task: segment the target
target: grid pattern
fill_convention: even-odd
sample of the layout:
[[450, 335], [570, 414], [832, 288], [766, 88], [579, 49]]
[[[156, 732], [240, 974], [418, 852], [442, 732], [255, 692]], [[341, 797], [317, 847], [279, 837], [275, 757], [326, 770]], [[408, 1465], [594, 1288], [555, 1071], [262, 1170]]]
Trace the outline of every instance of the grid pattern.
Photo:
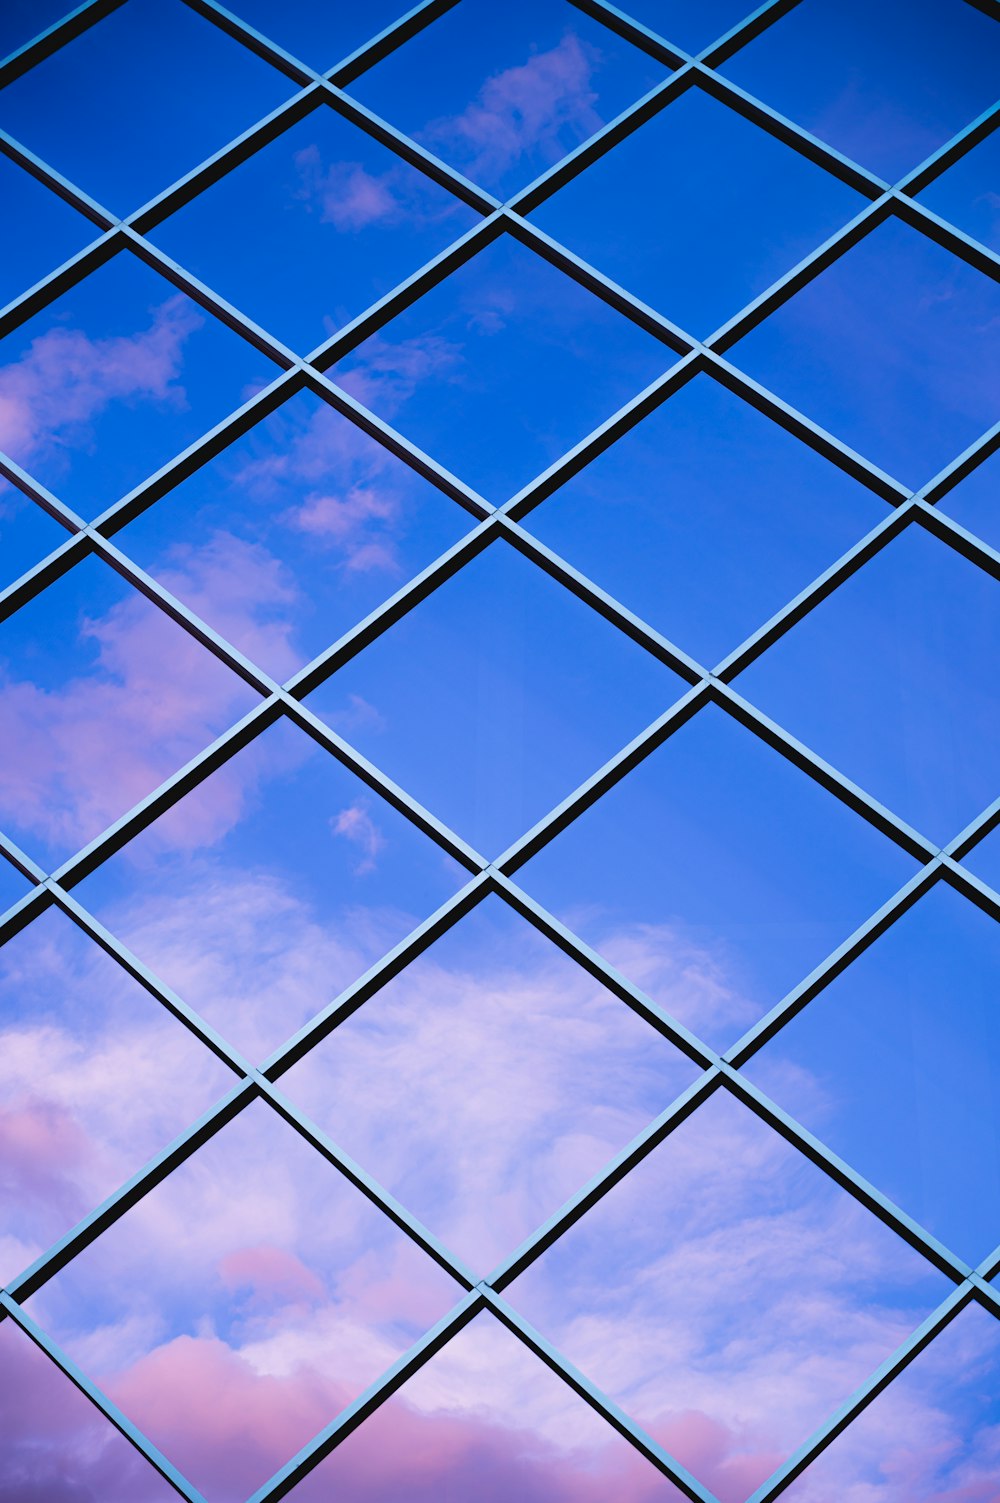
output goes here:
[[[11, 937], [51, 905], [62, 910], [233, 1071], [230, 1093], [0, 1293], [0, 1316], [14, 1321], [114, 1424], [184, 1499], [202, 1496], [31, 1318], [23, 1303], [253, 1100], [267, 1103], [466, 1289], [455, 1308], [254, 1495], [253, 1503], [282, 1497], [480, 1311], [489, 1310], [689, 1497], [709, 1503], [713, 1495], [521, 1317], [504, 1297], [509, 1283], [716, 1091], [730, 1092], [953, 1281], [948, 1298], [754, 1495], [753, 1503], [774, 1499], [972, 1301], [1000, 1317], [1000, 1296], [988, 1281], [1000, 1267], [1000, 1247], [977, 1268], [970, 1267], [787, 1114], [741, 1072], [769, 1039], [937, 882], [948, 884], [1000, 920], [1000, 896], [963, 865], [963, 859], [1000, 821], [1000, 799], [943, 847], [914, 829], [769, 719], [732, 685], [738, 674], [908, 527], [923, 528], [997, 579], [1000, 554], [954, 521], [945, 510], [948, 492], [1000, 445], [1000, 423], [914, 493], [744, 374], [726, 355], [738, 340], [884, 221], [895, 217], [996, 281], [1000, 257], [927, 209], [915, 196], [1000, 124], [997, 104], [899, 182], [885, 183], [727, 80], [716, 69], [793, 7], [795, 0], [771, 0], [694, 57], [603, 0], [573, 0], [578, 7], [674, 70], [664, 82], [507, 202], [501, 202], [356, 102], [345, 86], [450, 8], [456, 0], [427, 0], [326, 73], [319, 74], [212, 0], [185, 0], [191, 8], [284, 73], [297, 90], [279, 109], [126, 218], [114, 216], [16, 140], [0, 132], [0, 150], [88, 217], [98, 232], [89, 246], [0, 312], [3, 335], [123, 250], [131, 251], [273, 360], [281, 373], [212, 431], [89, 524], [10, 459], [0, 459], [1, 472], [67, 530], [66, 541], [0, 596], [2, 618], [20, 609], [89, 553], [105, 561], [261, 694], [260, 704], [202, 753], [57, 870], [48, 873], [0, 833], [0, 853], [33, 883], [30, 892], [0, 919], [0, 941]], [[702, 1072], [691, 1087], [486, 1279], [481, 1279], [295, 1108], [281, 1092], [281, 1075], [491, 892], [498, 896], [693, 1060]], [[723, 1055], [711, 1049], [611, 966], [517, 884], [518, 868], [709, 703], [721, 708], [922, 864], [915, 876]], [[73, 898], [73, 887], [190, 789], [284, 716], [391, 803], [470, 873], [464, 888], [258, 1068], [238, 1054]], [[501, 539], [686, 680], [684, 696], [493, 862], [486, 859], [368, 761], [302, 703], [308, 693], [480, 553]], [[533, 537], [520, 523], [532, 508], [700, 372], [708, 373], [887, 502], [884, 519], [773, 618], [711, 669], [701, 665]], [[123, 526], [294, 392], [310, 389], [467, 510], [474, 523], [461, 541], [284, 684], [275, 681], [128, 558], [113, 539]], [[510, 235], [663, 342], [666, 368], [657, 380], [505, 504], [493, 506], [369, 411], [325, 374], [334, 362], [495, 239]], [[696, 339], [579, 259], [524, 216], [690, 88], [703, 91], [865, 195], [867, 207], [790, 272], [704, 340]], [[170, 213], [214, 183], [321, 100], [479, 212], [477, 225], [338, 333], [305, 355], [285, 347], [145, 238]], [[16, 78], [117, 8], [115, 0], [90, 0], [0, 65], [0, 83]]]

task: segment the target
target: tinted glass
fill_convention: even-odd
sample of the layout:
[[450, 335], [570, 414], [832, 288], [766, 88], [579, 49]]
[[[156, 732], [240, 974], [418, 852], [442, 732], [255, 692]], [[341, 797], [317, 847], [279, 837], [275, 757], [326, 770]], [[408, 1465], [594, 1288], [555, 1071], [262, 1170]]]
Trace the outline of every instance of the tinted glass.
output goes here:
[[5, 228], [0, 253], [0, 305], [14, 300], [97, 236], [97, 228], [53, 192], [7, 156], [0, 154], [0, 192], [4, 206]]
[[69, 538], [69, 533], [33, 501], [26, 497], [9, 482], [0, 477], [0, 590], [5, 589]]
[[995, 251], [1000, 249], [1000, 208], [994, 187], [1000, 168], [1000, 134], [993, 132], [941, 175], [919, 194], [919, 199], [934, 212]]
[[948, 493], [939, 504], [941, 510], [996, 549], [1000, 550], [1000, 451], [996, 451], [970, 472], [970, 474]]
[[629, 0], [628, 5], [619, 8], [665, 39], [690, 52], [696, 53], [724, 34], [751, 13], [745, 0]]
[[367, 0], [363, 8], [356, 7], [347, 0], [329, 0], [319, 7], [308, 0], [239, 0], [229, 9], [254, 28], [319, 71], [328, 69], [390, 25], [411, 9], [404, 0]]

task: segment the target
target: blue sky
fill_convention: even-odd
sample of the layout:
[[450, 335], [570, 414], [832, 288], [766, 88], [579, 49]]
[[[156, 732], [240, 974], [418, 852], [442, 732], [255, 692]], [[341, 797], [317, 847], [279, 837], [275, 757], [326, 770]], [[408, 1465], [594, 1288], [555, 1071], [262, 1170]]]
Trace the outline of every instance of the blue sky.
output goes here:
[[[332, 94], [291, 110], [227, 173], [18, 307], [17, 298], [95, 241], [96, 223], [2, 151], [0, 189], [12, 227], [0, 254], [1, 592], [67, 540], [69, 512], [87, 523], [134, 496], [108, 528], [126, 568], [82, 547], [41, 592], [0, 609], [0, 831], [48, 871], [72, 857], [262, 702], [259, 693], [159, 605], [161, 590], [279, 685], [290, 682], [514, 497], [522, 537], [495, 525], [443, 579], [308, 684], [305, 707], [348, 746], [343, 760], [285, 715], [258, 731], [76, 885], [82, 907], [242, 1058], [260, 1064], [462, 889], [470, 873], [347, 764], [357, 754], [487, 861], [494, 861], [685, 695], [690, 681], [540, 565], [532, 539], [707, 671], [724, 661], [888, 518], [998, 422], [996, 132], [916, 193], [916, 200], [985, 248], [975, 265], [890, 211], [730, 346], [659, 388], [679, 356], [657, 319], [704, 340], [862, 212], [871, 199], [725, 103], [703, 76], [512, 219], [474, 238], [485, 213], [351, 119], [351, 100], [504, 203], [671, 77], [668, 64], [568, 0], [459, 0]], [[744, 1500], [948, 1294], [947, 1278], [722, 1087], [508, 1290], [515, 1306], [724, 1503]], [[31, 1299], [30, 1312], [214, 1503], [244, 1500], [453, 1305], [462, 1290], [267, 1105], [256, 1101]], [[280, 1090], [481, 1279], [698, 1080], [700, 1066], [491, 891], [281, 1076]], [[710, 1050], [733, 1047], [920, 870], [917, 859], [718, 703], [706, 702], [513, 873], [528, 895]], [[974, 536], [963, 552], [914, 518], [730, 678], [735, 692], [932, 845], [944, 846], [997, 799], [995, 676], [1000, 626], [996, 451], [940, 497], [940, 511]], [[934, 885], [747, 1061], [748, 1078], [958, 1256], [977, 1264], [1000, 1242], [996, 919], [954, 880]], [[227, 1090], [233, 1074], [65, 913], [49, 908], [0, 945], [0, 1278], [17, 1273]], [[0, 90], [0, 128], [116, 218], [130, 215], [298, 93], [295, 81], [182, 0], [129, 0]], [[485, 1471], [499, 1499], [675, 1503], [678, 1491], [485, 1311], [291, 1494], [293, 1501], [456, 1497]], [[989, 107], [998, 74], [1000, 23], [964, 0], [803, 0], [719, 65], [720, 74], [888, 182], [895, 182]], [[998, 1485], [995, 1319], [970, 1306], [787, 1493], [797, 1503], [986, 1503]], [[0, 1491], [42, 1479], [53, 1502], [159, 1503], [160, 1489], [2, 1321], [0, 1361], [22, 1404]], [[397, 9], [233, 0], [236, 15], [321, 73], [397, 19]], [[637, 0], [626, 14], [675, 46], [698, 52], [743, 15], [733, 1]], [[62, 15], [60, 6], [11, 4], [0, 18], [0, 53]], [[317, 368], [289, 376], [237, 326], [244, 315], [299, 361], [332, 341]], [[962, 858], [968, 870], [1000, 892], [1000, 828]], [[368, 311], [470, 233], [417, 297]], [[426, 1459], [419, 1492], [384, 1439], [392, 1431]], [[533, 227], [593, 270], [573, 279], [531, 234]], [[0, 856], [0, 912], [29, 888]], [[218, 427], [213, 442], [164, 483], [150, 479]], [[587, 464], [563, 460], [597, 433]]]

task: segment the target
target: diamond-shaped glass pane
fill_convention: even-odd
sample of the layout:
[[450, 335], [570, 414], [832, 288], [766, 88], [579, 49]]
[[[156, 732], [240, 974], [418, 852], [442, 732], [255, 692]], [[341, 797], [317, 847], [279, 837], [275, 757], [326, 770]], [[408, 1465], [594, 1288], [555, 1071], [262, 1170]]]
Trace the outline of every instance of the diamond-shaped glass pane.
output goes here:
[[442, 1499], [473, 1500], [477, 1503], [509, 1503], [513, 1499], [561, 1503], [681, 1503], [682, 1494], [514, 1336], [488, 1315], [479, 1315], [291, 1492], [290, 1503], [327, 1503], [332, 1497], [369, 1500], [406, 1497], [408, 1503], [439, 1503]]
[[840, 802], [716, 708], [701, 711], [520, 870], [517, 881], [676, 1017], [718, 1048], [729, 1045], [838, 946], [913, 874], [913, 863]]
[[193, 168], [296, 91], [293, 83], [178, 0], [126, 0], [64, 47], [0, 91], [0, 125], [89, 194], [119, 213], [129, 213]]
[[0, 448], [72, 507], [92, 515], [102, 511], [186, 447], [277, 374], [275, 365], [132, 255], [117, 255], [0, 341]]
[[486, 1274], [636, 1135], [694, 1079], [697, 1067], [498, 899], [491, 896], [282, 1077], [280, 1088], [477, 1272]]
[[95, 558], [86, 558], [0, 625], [0, 721], [3, 753], [0, 759], [0, 827], [39, 860], [56, 864], [72, 854], [149, 793], [257, 702], [256, 694], [179, 625]]
[[120, 548], [262, 668], [282, 681], [358, 623], [474, 526], [470, 515], [317, 396], [298, 394], [130, 523], [115, 539]]
[[628, 4], [617, 7], [671, 43], [693, 53], [706, 48], [753, 12], [753, 5], [748, 10], [748, 0], [628, 0]]
[[814, 164], [697, 88], [691, 88], [531, 214], [545, 231], [641, 299], [699, 337], [705, 337], [784, 274], [864, 207], [864, 200]]
[[1000, 251], [1000, 199], [995, 186], [1000, 176], [1000, 132], [994, 131], [955, 163], [918, 195], [920, 201], [938, 215], [995, 251]]
[[844, 1191], [743, 1107], [717, 1092], [509, 1287], [509, 1301], [725, 1503], [741, 1503], [897, 1346], [945, 1296], [951, 1283]]
[[45, 30], [62, 19], [74, 9], [70, 0], [6, 0], [0, 14], [0, 58], [4, 58], [14, 51], [24, 46]]
[[331, 0], [318, 4], [313, 0], [236, 0], [228, 9], [259, 32], [317, 70], [327, 70], [377, 35], [413, 8], [404, 0], [366, 0], [362, 6], [355, 6], [342, 0]]
[[28, 1301], [28, 1307], [53, 1337], [214, 1503], [247, 1497], [442, 1316], [460, 1297], [461, 1288], [268, 1106], [254, 1102]]
[[0, 196], [4, 205], [4, 234], [0, 252], [0, 305], [11, 302], [98, 236], [97, 229], [53, 192], [7, 156], [0, 154]]
[[320, 107], [176, 213], [150, 236], [174, 258], [288, 345], [305, 354], [455, 240], [480, 218], [476, 212], [329, 108]]
[[502, 236], [332, 368], [333, 379], [489, 500], [502, 503], [591, 431], [674, 362], [669, 349], [509, 236]]
[[564, 0], [507, 0], [501, 9], [489, 0], [464, 0], [349, 86], [350, 93], [483, 187], [505, 199], [540, 175], [667, 76], [669, 70]]
[[0, 1493], [12, 1503], [50, 1503], [101, 1498], [102, 1503], [173, 1503], [178, 1494], [57, 1367], [9, 1318], [0, 1323], [0, 1383], [5, 1397], [0, 1408]]
[[905, 0], [883, 0], [876, 6], [861, 0], [802, 0], [722, 67], [735, 81], [839, 150], [892, 182], [910, 171], [994, 102], [1000, 55], [1000, 29], [992, 9], [960, 0], [921, 0], [918, 12]]
[[1000, 637], [1000, 582], [919, 527], [910, 527], [866, 564], [737, 679], [741, 691], [806, 744], [923, 834], [943, 843], [953, 838], [1000, 793], [1000, 776], [995, 757], [996, 711], [993, 687]]
[[996, 421], [1000, 359], [992, 329], [1000, 313], [1000, 286], [902, 222], [891, 220], [878, 227], [736, 345], [732, 358], [740, 367], [905, 485], [924, 485]]
[[975, 1266], [1000, 1242], [1000, 1098], [996, 1089], [1000, 1044], [995, 999], [1000, 979], [1000, 924], [940, 882], [803, 1010], [745, 1067], [748, 1074], [845, 1160], [955, 1252]]
[[885, 505], [836, 467], [706, 375], [699, 375], [578, 473], [524, 520], [526, 528], [658, 630], [710, 667], [791, 600], [883, 518]]
[[1000, 829], [994, 829], [978, 844], [974, 847], [964, 859], [964, 865], [996, 890], [1000, 892]]
[[278, 1047], [460, 887], [466, 874], [324, 749], [285, 721], [258, 736], [77, 887], [80, 900], [169, 985], [243, 1053], [257, 1061]]
[[69, 534], [38, 505], [26, 497], [9, 482], [0, 477], [0, 590], [5, 589], [55, 549], [68, 540]]
[[30, 885], [25, 877], [6, 859], [0, 854], [0, 912], [4, 911], [25, 896], [29, 889]]
[[233, 1073], [66, 916], [50, 909], [0, 949], [0, 1174], [4, 1187], [0, 1215], [0, 1280], [9, 1281], [140, 1168], [235, 1084]]
[[484, 854], [496, 857], [684, 693], [684, 681], [503, 542], [494, 544], [311, 694], [308, 705], [379, 767]]
[[939, 508], [969, 531], [977, 535], [996, 550], [1000, 551], [1000, 450], [997, 450], [981, 463], [939, 502]]

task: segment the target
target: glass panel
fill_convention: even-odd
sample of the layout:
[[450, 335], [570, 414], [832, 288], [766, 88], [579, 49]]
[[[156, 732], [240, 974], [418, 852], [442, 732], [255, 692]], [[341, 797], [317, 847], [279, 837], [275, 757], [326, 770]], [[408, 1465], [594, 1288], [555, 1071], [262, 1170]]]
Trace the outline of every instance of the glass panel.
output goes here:
[[981, 463], [939, 502], [939, 509], [967, 529], [980, 537], [992, 547], [1000, 551], [1000, 449]]
[[0, 1173], [4, 1186], [0, 1224], [0, 1279], [8, 1282], [139, 1169], [236, 1083], [233, 1074], [65, 915], [51, 908], [0, 949]]
[[0, 448], [77, 510], [101, 512], [238, 406], [277, 373], [275, 365], [133, 256], [122, 252], [24, 323], [0, 342]]
[[177, 0], [130, 0], [0, 92], [0, 125], [86, 191], [118, 212], [129, 213], [201, 162], [296, 91], [289, 80]]
[[255, 693], [178, 625], [96, 559], [87, 558], [0, 625], [0, 707], [4, 752], [0, 762], [0, 827], [40, 861], [54, 865], [68, 857], [142, 799], [258, 701]]
[[738, 677], [739, 690], [831, 763], [923, 833], [943, 844], [950, 840], [1000, 793], [995, 756], [995, 704], [991, 688], [1000, 640], [1000, 586], [991, 576], [919, 527], [910, 526]]
[[340, 1026], [281, 1080], [281, 1089], [478, 1273], [487, 1274], [694, 1080], [697, 1067], [496, 897], [490, 897]]
[[332, 1498], [368, 1500], [406, 1498], [408, 1503], [474, 1499], [476, 1503], [542, 1503], [681, 1503], [682, 1494], [496, 1319], [480, 1314], [289, 1494], [290, 1503], [326, 1503]]
[[375, 1379], [456, 1302], [462, 1290], [265, 1103], [253, 1103], [27, 1302], [30, 1312], [213, 1503], [244, 1499]]
[[261, 33], [316, 69], [324, 71], [352, 53], [412, 9], [407, 0], [365, 0], [364, 7], [355, 7], [340, 0], [317, 5], [315, 0], [236, 0], [228, 8]]
[[960, 0], [922, 0], [918, 26], [908, 0], [884, 0], [875, 7], [862, 0], [804, 0], [722, 67], [735, 81], [846, 154], [892, 182], [920, 163], [994, 101], [1000, 54], [1000, 27], [976, 6]]
[[489, 857], [497, 856], [685, 692], [682, 680], [502, 541], [490, 547], [315, 691], [307, 700], [315, 711], [421, 802]]
[[794, 597], [883, 518], [885, 505], [844, 473], [706, 375], [699, 375], [576, 475], [526, 518], [525, 527], [669, 638], [709, 665], [719, 661]]
[[750, 0], [628, 0], [628, 4], [617, 7], [677, 46], [694, 54], [706, 48], [756, 9]]
[[820, 1171], [724, 1092], [719, 1091], [521, 1276], [508, 1291], [510, 1302], [725, 1503], [740, 1503], [873, 1371], [946, 1295], [951, 1283]]
[[929, 481], [995, 421], [1000, 365], [989, 330], [1000, 314], [1000, 287], [902, 222], [890, 220], [876, 229], [737, 344], [733, 359], [746, 371], [900, 481], [915, 488]]
[[350, 86], [350, 93], [485, 188], [505, 199], [533, 180], [667, 76], [669, 70], [562, 0], [509, 0], [500, 10], [489, 0], [470, 0], [452, 9]]
[[475, 525], [470, 515], [318, 397], [301, 392], [136, 519], [115, 539], [121, 548], [245, 654], [281, 681], [287, 678], [369, 614]]
[[4, 234], [0, 249], [0, 305], [12, 301], [95, 238], [100, 231], [59, 197], [8, 157], [0, 153], [0, 198], [4, 205]]
[[61, 19], [73, 9], [72, 0], [5, 0], [0, 15], [0, 58], [4, 58], [30, 41], [36, 36]]
[[0, 853], [0, 915], [4, 912], [27, 893], [31, 884], [21, 874], [4, 856]]
[[101, 1499], [103, 1503], [172, 1503], [178, 1495], [73, 1384], [8, 1318], [0, 1322], [0, 1382], [5, 1396], [0, 1411], [0, 1490], [11, 1503], [55, 1503], [59, 1500]]
[[872, 1183], [965, 1260], [977, 1265], [1000, 1241], [1000, 1028], [994, 1004], [1000, 978], [1000, 924], [940, 882], [784, 1028], [746, 1068], [746, 1073]]
[[1000, 826], [983, 839], [963, 860], [963, 864], [996, 890], [1000, 892]]
[[70, 534], [38, 505], [24, 495], [0, 475], [0, 590], [4, 590], [69, 538]]
[[258, 1060], [271, 1052], [449, 897], [466, 879], [466, 873], [314, 742], [287, 722], [278, 722], [230, 760], [79, 885], [79, 899], [165, 981], [246, 1054]]
[[501, 503], [558, 458], [674, 362], [673, 352], [514, 240], [504, 235], [335, 366], [333, 379], [489, 499]]
[[1000, 133], [994, 131], [927, 187], [917, 196], [931, 210], [992, 249], [1000, 252], [1000, 199], [993, 186], [1000, 176]]
[[866, 201], [815, 165], [697, 88], [692, 88], [547, 201], [532, 216], [548, 234], [695, 335], [705, 337], [784, 274], [862, 209]]
[[520, 870], [523, 886], [682, 1022], [720, 1049], [728, 1046], [866, 920], [914, 872], [914, 864], [850, 810], [721, 711], [711, 707], [700, 712]]
[[480, 215], [330, 109], [322, 106], [170, 218], [151, 235], [170, 255], [287, 344], [305, 354], [424, 264], [479, 220]]
[[791, 1503], [827, 1503], [831, 1498], [862, 1499], [867, 1503], [987, 1503], [997, 1495], [1000, 1478], [997, 1438], [1000, 1422], [1000, 1330], [995, 1317], [976, 1305], [965, 1308], [783, 1495]]

